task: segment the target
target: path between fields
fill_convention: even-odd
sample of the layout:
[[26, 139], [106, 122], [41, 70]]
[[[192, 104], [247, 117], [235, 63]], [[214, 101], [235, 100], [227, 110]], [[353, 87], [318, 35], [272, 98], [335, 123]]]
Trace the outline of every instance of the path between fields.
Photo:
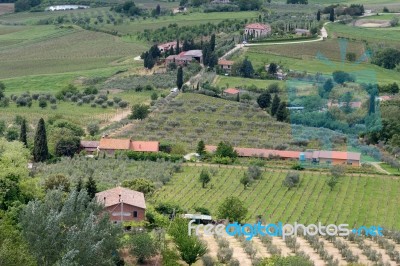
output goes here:
[[390, 175], [390, 172], [389, 172], [381, 167], [380, 162], [371, 162], [371, 166], [372, 164], [379, 172], [384, 173], [388, 175]]

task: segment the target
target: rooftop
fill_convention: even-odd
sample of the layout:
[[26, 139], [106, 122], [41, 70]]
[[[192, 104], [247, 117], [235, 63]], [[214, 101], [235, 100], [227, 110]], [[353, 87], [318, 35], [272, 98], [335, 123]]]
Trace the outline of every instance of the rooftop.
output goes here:
[[97, 148], [99, 145], [99, 141], [87, 141], [81, 140], [80, 142], [80, 146], [83, 148]]
[[96, 198], [98, 202], [103, 204], [107, 207], [112, 206], [118, 204], [122, 202], [126, 204], [138, 207], [146, 210], [145, 198], [143, 193], [118, 186], [114, 188], [97, 193], [96, 194]]
[[130, 149], [135, 151], [144, 152], [158, 152], [159, 150], [159, 142], [155, 141], [132, 141], [131, 144]]
[[218, 61], [218, 64], [221, 65], [233, 65], [234, 63], [234, 61], [222, 59]]
[[105, 138], [107, 137], [100, 139], [99, 147], [100, 149], [109, 150], [129, 150], [130, 148], [130, 139], [117, 139]]
[[246, 25], [246, 28], [249, 29], [254, 29], [265, 30], [269, 30], [272, 28], [269, 25], [265, 24], [255, 23], [250, 24]]
[[225, 90], [224, 89], [224, 93], [230, 94], [234, 94], [232, 95], [237, 94], [241, 92], [237, 89], [235, 88], [229, 88]]

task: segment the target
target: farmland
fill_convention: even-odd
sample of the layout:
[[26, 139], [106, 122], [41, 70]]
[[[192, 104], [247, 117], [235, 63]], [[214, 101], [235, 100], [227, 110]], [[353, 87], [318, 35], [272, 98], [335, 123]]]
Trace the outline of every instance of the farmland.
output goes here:
[[283, 146], [292, 147], [296, 149], [296, 145], [292, 144], [294, 140], [291, 133], [295, 133], [297, 138], [306, 139], [320, 139], [322, 145], [322, 139], [328, 139], [337, 133], [329, 130], [311, 130], [310, 128], [298, 126], [277, 122], [258, 107], [245, 103], [239, 103], [222, 99], [212, 98], [207, 96], [191, 93], [186, 93], [180, 95], [158, 111], [154, 112], [152, 116], [130, 126], [124, 128], [123, 132], [118, 132], [117, 136], [124, 137], [130, 137], [140, 140], [153, 140], [169, 142], [184, 145], [186, 153], [194, 150], [199, 140], [203, 140], [207, 144], [217, 144], [221, 141], [227, 141], [235, 146], [248, 147], [271, 148]]
[[198, 206], [209, 208], [214, 216], [219, 203], [228, 195], [236, 196], [244, 201], [249, 210], [246, 221], [254, 221], [256, 215], [261, 215], [269, 221], [275, 222], [279, 221], [291, 223], [297, 222], [305, 224], [320, 222], [324, 224], [335, 223], [333, 224], [347, 223], [351, 226], [372, 225], [381, 225], [390, 228], [400, 228], [400, 213], [396, 210], [399, 199], [400, 180], [386, 176], [345, 175], [332, 192], [326, 184], [327, 174], [318, 172], [302, 173], [299, 187], [289, 190], [281, 184], [287, 172], [283, 170], [266, 169], [261, 180], [256, 181], [246, 190], [239, 181], [246, 169], [228, 168], [207, 168], [212, 174], [211, 180], [206, 189], [201, 189], [201, 183], [197, 180], [203, 167], [183, 167], [184, 171], [175, 175], [168, 184], [159, 190], [153, 198], [159, 202], [175, 202], [189, 211]]
[[[287, 54], [289, 49], [296, 49], [294, 44], [287, 44], [275, 49], [275, 54], [270, 54], [265, 51], [266, 48], [260, 46], [248, 47], [246, 51], [241, 54], [235, 55], [234, 60], [248, 56], [248, 59], [252, 62], [255, 69], [261, 67], [270, 62], [274, 62], [282, 66], [286, 69], [294, 70], [302, 72], [306, 71], [313, 74], [317, 73], [330, 74], [334, 71], [340, 69], [347, 72], [374, 72], [379, 83], [399, 82], [399, 78], [396, 72], [397, 71], [384, 69], [374, 65], [368, 64], [357, 64], [346, 62], [335, 61], [325, 56], [328, 60], [317, 58], [317, 50], [313, 57], [311, 54], [301, 59], [285, 55]], [[371, 76], [369, 75], [364, 77], [360, 76], [358, 81], [370, 81]], [[340, 56], [339, 47], [338, 49], [338, 53]]]

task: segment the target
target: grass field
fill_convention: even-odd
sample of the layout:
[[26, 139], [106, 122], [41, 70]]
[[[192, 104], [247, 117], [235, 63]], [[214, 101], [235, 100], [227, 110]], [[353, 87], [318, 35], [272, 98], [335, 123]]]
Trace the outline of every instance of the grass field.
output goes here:
[[[244, 53], [234, 56], [233, 61], [246, 56], [252, 63], [254, 68], [256, 69], [265, 65], [271, 62], [274, 62], [282, 66], [286, 69], [301, 71], [306, 71], [313, 74], [317, 73], [330, 74], [336, 70], [342, 70], [348, 72], [358, 73], [357, 76], [358, 81], [372, 82], [374, 80], [371, 74], [376, 75], [377, 83], [385, 83], [400, 82], [400, 77], [396, 71], [386, 69], [370, 64], [358, 64], [346, 62], [336, 61], [334, 59], [328, 58], [328, 60], [322, 59], [317, 59], [318, 50], [314, 50], [315, 52], [314, 57], [311, 52], [303, 58], [299, 58], [295, 55], [291, 55], [290, 49], [294, 50], [299, 49], [296, 45], [291, 44], [289, 45], [284, 45], [274, 48], [276, 54], [270, 54], [266, 48], [262, 46], [257, 46], [249, 47]], [[338, 46], [337, 51], [337, 56], [340, 55], [340, 49]]]
[[385, 170], [392, 174], [400, 174], [400, 170], [396, 168], [394, 168], [389, 165], [385, 163], [381, 163], [380, 166]]
[[229, 12], [207, 13], [199, 13], [177, 14], [173, 16], [163, 16], [159, 18], [155, 19], [156, 18], [139, 19], [132, 22], [125, 21], [123, 24], [117, 25], [104, 24], [102, 27], [109, 30], [114, 30], [114, 29], [123, 34], [133, 34], [142, 31], [146, 29], [155, 29], [159, 28], [166, 27], [170, 24], [176, 24], [179, 26], [189, 26], [210, 23], [218, 23], [226, 19], [248, 19], [257, 18], [259, 14], [258, 12], [249, 11], [245, 12]]
[[282, 86], [284, 85], [284, 81], [274, 80], [270, 80], [250, 79], [240, 77], [226, 76], [217, 76], [217, 77], [214, 82], [216, 86], [223, 87], [235, 87], [240, 88], [246, 86], [248, 87], [253, 85], [257, 87], [258, 88], [263, 89], [267, 88], [270, 84], [274, 83], [278, 83]]
[[333, 224], [347, 223], [351, 226], [372, 225], [380, 225], [400, 229], [400, 214], [397, 210], [400, 199], [400, 180], [389, 177], [373, 176], [358, 176], [358, 175], [342, 177], [332, 192], [326, 184], [327, 176], [322, 173], [301, 173], [301, 180], [300, 187], [289, 190], [281, 185], [288, 172], [267, 169], [263, 176], [262, 180], [256, 181], [245, 190], [239, 181], [245, 172], [245, 169], [225, 168], [217, 168], [217, 173], [212, 175], [211, 181], [205, 190], [201, 188], [201, 184], [198, 180], [202, 167], [184, 167], [184, 172], [175, 175], [171, 181], [154, 195], [153, 199], [158, 202], [174, 202], [185, 208], [190, 213], [196, 205], [209, 208], [214, 216], [220, 203], [228, 196], [236, 196], [243, 200], [249, 210], [247, 221], [254, 221], [256, 216], [260, 214], [271, 222], [297, 222], [307, 224], [320, 222], [324, 224], [335, 223]]
[[0, 56], [2, 59], [0, 63], [0, 78], [5, 78], [40, 74], [61, 73], [83, 70], [98, 69], [112, 66], [113, 62], [123, 57], [132, 56], [139, 54], [147, 48], [141, 43], [125, 42], [118, 37], [113, 36], [103, 33], [67, 28], [58, 28], [54, 26], [37, 26], [35, 27], [22, 27], [17, 31], [6, 34], [0, 35], [0, 42], [7, 42], [10, 44], [0, 49]]
[[369, 43], [374, 44], [387, 45], [399, 47], [400, 41], [400, 27], [380, 28], [368, 28], [356, 27], [335, 23], [331, 23], [326, 26], [330, 36], [347, 38], [351, 40], [357, 40], [366, 41]]

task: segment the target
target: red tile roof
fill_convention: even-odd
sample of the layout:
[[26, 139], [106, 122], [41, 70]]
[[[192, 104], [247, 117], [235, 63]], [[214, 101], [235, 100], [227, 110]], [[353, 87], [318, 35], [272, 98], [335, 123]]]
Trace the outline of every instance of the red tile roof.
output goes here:
[[227, 60], [223, 59], [222, 59], [218, 61], [218, 65], [233, 65], [234, 63], [234, 61]]
[[351, 160], [360, 161], [361, 157], [361, 155], [360, 153], [350, 152], [330, 151], [314, 151], [313, 154], [313, 158], [335, 159], [342, 160]]
[[272, 28], [268, 25], [257, 23], [253, 23], [251, 24], [246, 25], [246, 29], [250, 29], [263, 30], [269, 30]]
[[111, 189], [97, 193], [95, 195], [98, 202], [105, 205], [105, 207], [113, 206], [114, 205], [118, 204], [122, 201], [125, 204], [138, 207], [144, 209], [146, 209], [144, 194], [140, 192], [121, 187], [116, 187]]
[[99, 149], [106, 150], [129, 150], [130, 148], [130, 139], [115, 139], [107, 138], [103, 138], [100, 140]]
[[[328, 151], [301, 152], [299, 151], [274, 150], [265, 149], [247, 148], [238, 148], [234, 147], [235, 151], [237, 152], [240, 157], [258, 157], [267, 158], [271, 156], [278, 156], [282, 158], [298, 159], [302, 153], [306, 156], [307, 160], [313, 158], [318, 159], [320, 158], [327, 159], [348, 160], [361, 161], [361, 154], [353, 152]], [[206, 145], [206, 151], [211, 152], [216, 152], [217, 146]]]
[[145, 152], [158, 152], [159, 150], [159, 142], [153, 141], [132, 141], [131, 144], [130, 149], [134, 151]]
[[224, 89], [224, 93], [231, 94], [237, 94], [241, 92], [237, 89], [235, 88], [229, 88], [225, 90]]

